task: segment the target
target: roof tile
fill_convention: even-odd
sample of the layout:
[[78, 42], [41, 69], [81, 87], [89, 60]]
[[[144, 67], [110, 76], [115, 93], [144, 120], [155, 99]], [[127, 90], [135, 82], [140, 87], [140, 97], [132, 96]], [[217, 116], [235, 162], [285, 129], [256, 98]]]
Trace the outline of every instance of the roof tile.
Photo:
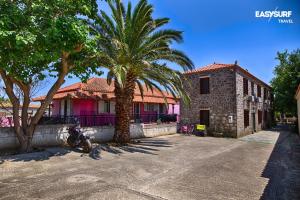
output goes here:
[[[95, 97], [106, 99], [111, 99], [115, 98], [114, 91], [114, 81], [108, 86], [107, 79], [101, 78], [91, 78], [85, 83], [76, 83], [62, 88], [58, 90], [58, 92], [54, 95], [53, 99], [55, 100], [64, 98], [68, 96], [75, 98], [97, 98]], [[144, 85], [143, 86], [144, 99], [141, 98], [141, 93], [137, 84], [135, 90], [134, 102], [142, 102], [153, 103], [155, 102], [160, 103], [164, 103], [163, 96], [159, 90], [153, 87], [153, 92]], [[163, 92], [169, 103], [176, 103], [176, 99], [170, 94], [166, 92]], [[35, 101], [41, 101], [45, 99], [45, 96], [41, 96], [33, 99]]]
[[222, 69], [236, 69], [241, 71], [245, 74], [261, 83], [262, 84], [269, 88], [271, 88], [270, 86], [252, 74], [247, 70], [236, 64], [226, 64], [218, 63], [214, 63], [203, 67], [197, 68], [197, 69], [185, 72], [184, 74], [188, 75], [193, 74], [201, 73], [205, 72], [216, 71]]

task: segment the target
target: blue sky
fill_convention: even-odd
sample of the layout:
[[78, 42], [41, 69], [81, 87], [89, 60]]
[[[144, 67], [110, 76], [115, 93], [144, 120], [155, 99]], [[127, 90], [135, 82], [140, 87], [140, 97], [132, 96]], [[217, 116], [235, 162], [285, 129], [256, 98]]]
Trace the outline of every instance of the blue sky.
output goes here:
[[[300, 47], [300, 0], [228, 0], [224, 1], [220, 0], [149, 0], [155, 7], [154, 17], [169, 17], [171, 21], [167, 28], [171, 28], [184, 31], [184, 42], [175, 46], [177, 48], [184, 51], [193, 61], [196, 68], [215, 62], [222, 63], [233, 63], [236, 59], [240, 65], [267, 83], [273, 78], [273, 70], [278, 62], [275, 59], [277, 51], [292, 50]], [[293, 24], [280, 24], [276, 18], [272, 18], [269, 22], [267, 18], [255, 18], [255, 11], [271, 11], [276, 10], [292, 10], [292, 16]], [[103, 1], [99, 1], [100, 9], [107, 11], [109, 10]], [[67, 79], [65, 85], [80, 81], [74, 77], [73, 79]], [[38, 93], [42, 94], [46, 92], [47, 86]], [[131, 3], [136, 4], [137, 0], [133, 0]], [[175, 64], [173, 67], [178, 68]]]

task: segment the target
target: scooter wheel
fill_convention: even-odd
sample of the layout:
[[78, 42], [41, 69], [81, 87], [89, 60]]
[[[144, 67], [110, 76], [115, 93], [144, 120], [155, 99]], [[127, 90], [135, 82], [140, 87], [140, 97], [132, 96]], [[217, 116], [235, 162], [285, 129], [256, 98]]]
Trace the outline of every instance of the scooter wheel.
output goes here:
[[83, 146], [82, 147], [84, 152], [87, 153], [91, 152], [92, 148], [92, 144], [91, 144], [90, 140], [86, 140], [83, 142]]
[[71, 138], [69, 136], [67, 139], [67, 143], [71, 148], [75, 148], [75, 147], [74, 143], [73, 143]]

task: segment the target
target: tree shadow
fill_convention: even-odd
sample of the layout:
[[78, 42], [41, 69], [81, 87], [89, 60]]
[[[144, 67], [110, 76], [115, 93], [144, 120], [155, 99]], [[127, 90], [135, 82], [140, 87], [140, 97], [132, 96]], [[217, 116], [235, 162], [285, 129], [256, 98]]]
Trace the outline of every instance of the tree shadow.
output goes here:
[[142, 139], [134, 140], [134, 142], [133, 143], [121, 146], [108, 144], [101, 144], [100, 147], [101, 150], [114, 154], [118, 154], [118, 155], [122, 154], [126, 152], [131, 153], [140, 153], [152, 155], [158, 155], [154, 152], [158, 152], [160, 147], [172, 147], [172, 145], [168, 140], [162, 139], [149, 138], [147, 139]]
[[269, 180], [267, 185], [265, 188], [260, 200], [281, 199], [293, 200], [300, 199], [300, 139], [298, 135], [290, 132], [287, 126], [282, 125], [277, 127], [273, 130], [280, 131], [279, 137], [277, 141], [261, 176]]
[[71, 152], [72, 150], [69, 148], [56, 147], [52, 147], [50, 148], [42, 149], [38, 149], [33, 152], [29, 153], [17, 154], [13, 155], [9, 155], [0, 157], [0, 164], [4, 163], [5, 161], [14, 162], [22, 162], [37, 161], [41, 161], [48, 160], [52, 157], [61, 156], [63, 156]]
[[[92, 158], [97, 160], [101, 158], [101, 150], [109, 153], [114, 154], [120, 155], [124, 153], [140, 153], [152, 155], [158, 155], [154, 152], [159, 152], [159, 148], [172, 147], [172, 144], [168, 140], [162, 139], [150, 138], [145, 139], [140, 139], [136, 140], [132, 143], [127, 145], [120, 146], [108, 144], [101, 144], [97, 146], [93, 145], [93, 149], [89, 155]], [[51, 148], [46, 148], [35, 152], [23, 154], [19, 154], [3, 156], [0, 156], [0, 165], [6, 161], [13, 162], [20, 162], [39, 161], [43, 161], [48, 160], [52, 157], [59, 156], [63, 156], [69, 153], [73, 152], [82, 153], [82, 155], [80, 156], [87, 155], [77, 148], [63, 147], [53, 147]]]

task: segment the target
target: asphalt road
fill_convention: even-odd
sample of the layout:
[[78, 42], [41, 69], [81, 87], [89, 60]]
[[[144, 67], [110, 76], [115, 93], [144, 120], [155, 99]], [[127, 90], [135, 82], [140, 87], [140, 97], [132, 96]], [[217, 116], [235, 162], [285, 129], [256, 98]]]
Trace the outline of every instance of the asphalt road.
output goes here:
[[289, 132], [279, 129], [270, 131], [264, 131], [239, 139], [233, 139], [174, 135], [170, 136], [148, 139], [144, 139], [138, 144], [120, 148], [103, 146], [106, 150], [101, 152], [102, 159], [95, 160], [85, 154], [60, 148], [50, 148], [43, 152], [21, 155], [0, 158], [5, 161], [0, 162], [0, 199], [173, 199], [199, 199], [226, 200], [239, 199], [243, 200], [264, 199], [282, 199], [293, 200], [300, 199], [300, 140], [298, 136]]

